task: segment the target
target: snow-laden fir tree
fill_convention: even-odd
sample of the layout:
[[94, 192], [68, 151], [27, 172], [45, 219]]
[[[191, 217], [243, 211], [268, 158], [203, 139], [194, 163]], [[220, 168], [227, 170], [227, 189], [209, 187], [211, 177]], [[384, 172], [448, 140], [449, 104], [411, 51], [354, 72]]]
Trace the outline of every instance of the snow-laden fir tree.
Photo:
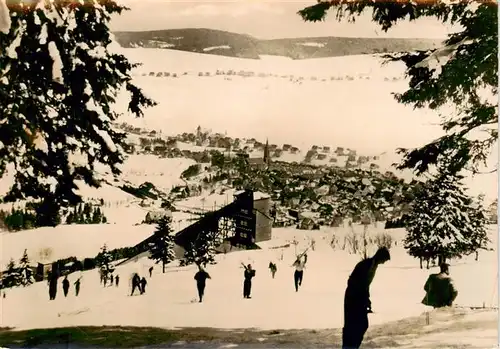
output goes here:
[[490, 248], [491, 241], [488, 235], [487, 223], [489, 223], [487, 212], [484, 205], [484, 196], [482, 195], [475, 200], [472, 200], [472, 204], [473, 210], [469, 217], [471, 221], [471, 225], [473, 226], [472, 234], [468, 237], [469, 243], [466, 247], [468, 247], [469, 253], [474, 253], [477, 261], [479, 259], [479, 250], [489, 250]]
[[76, 193], [76, 181], [82, 180], [90, 186], [99, 187], [99, 182], [94, 175], [95, 165], [102, 164], [107, 165], [115, 176], [121, 172], [117, 166], [124, 161], [122, 146], [126, 135], [114, 129], [112, 125], [122, 111], [115, 108], [116, 100], [125, 97], [129, 111], [137, 116], [142, 116], [144, 107], [153, 106], [153, 102], [144, 96], [140, 89], [132, 84], [130, 73], [134, 66], [123, 55], [113, 52], [112, 37], [109, 27], [111, 17], [120, 13], [127, 8], [111, 0], [66, 1], [62, 0], [8, 0], [7, 4], [11, 21], [7, 34], [0, 33], [0, 178], [8, 170], [14, 177], [14, 183], [5, 199], [12, 201], [29, 198], [41, 201], [37, 212], [42, 213], [41, 224], [53, 225], [60, 223], [57, 214], [61, 206], [72, 206], [81, 201], [80, 195]]
[[222, 244], [222, 240], [219, 235], [215, 232], [207, 231], [201, 231], [195, 241], [191, 243], [185, 251], [184, 257], [181, 261], [182, 265], [186, 265], [195, 264], [205, 266], [208, 264], [216, 264], [215, 260], [216, 248]]
[[386, 32], [402, 21], [413, 21], [424, 18], [435, 19], [448, 26], [457, 27], [440, 46], [434, 49], [393, 53], [386, 55], [389, 60], [403, 62], [407, 68], [406, 72], [409, 79], [408, 89], [402, 93], [395, 94], [396, 101], [418, 108], [428, 108], [432, 110], [446, 108], [440, 124], [444, 132], [442, 136], [417, 149], [400, 149], [404, 159], [399, 167], [412, 169], [419, 173], [428, 172], [433, 166], [444, 167], [455, 173], [459, 173], [466, 168], [478, 172], [486, 161], [498, 139], [498, 4], [494, 1], [463, 0], [459, 1], [440, 0], [430, 1], [363, 1], [341, 0], [319, 0], [298, 12], [305, 21], [315, 22], [323, 20], [329, 11], [340, 21], [353, 21], [370, 10], [372, 20]]
[[106, 244], [105, 244], [101, 247], [101, 251], [96, 257], [96, 264], [99, 268], [102, 275], [106, 278], [107, 278], [114, 272], [113, 259], [111, 253], [109, 252]]
[[9, 288], [16, 287], [22, 284], [22, 277], [19, 269], [15, 264], [14, 260], [12, 258], [8, 263], [6, 271], [3, 273], [2, 278], [2, 288]]
[[165, 272], [165, 266], [169, 263], [175, 259], [175, 255], [174, 248], [175, 244], [173, 235], [172, 234], [171, 223], [172, 219], [168, 216], [164, 216], [158, 221], [156, 230], [154, 234], [154, 242], [150, 243], [149, 247], [150, 255], [149, 259], [155, 260], [156, 263], [162, 263], [162, 268], [164, 274]]
[[29, 260], [27, 252], [25, 248], [22, 258], [20, 260], [19, 270], [21, 277], [21, 283], [23, 286], [27, 286], [32, 284], [33, 282], [33, 271], [30, 266], [29, 264]]
[[484, 241], [476, 235], [484, 236], [486, 220], [480, 218], [480, 211], [471, 198], [465, 193], [465, 189], [461, 181], [463, 177], [448, 173], [444, 173], [426, 182], [415, 195], [415, 200], [409, 213], [406, 228], [408, 232], [404, 242], [405, 247], [410, 255], [420, 259], [420, 264], [422, 268], [422, 260], [429, 261], [439, 257], [443, 260], [454, 258], [458, 258], [476, 251]]

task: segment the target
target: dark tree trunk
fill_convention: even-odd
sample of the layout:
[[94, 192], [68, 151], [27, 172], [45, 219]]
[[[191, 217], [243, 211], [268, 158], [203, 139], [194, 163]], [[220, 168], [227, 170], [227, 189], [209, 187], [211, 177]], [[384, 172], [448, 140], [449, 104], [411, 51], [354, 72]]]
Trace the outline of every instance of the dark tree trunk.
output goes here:
[[420, 269], [423, 269], [423, 260], [421, 256], [419, 259], [420, 265]]
[[429, 264], [430, 261], [428, 257], [426, 260], [426, 268], [429, 269], [429, 266], [430, 262]]
[[475, 251], [475, 261], [478, 261], [479, 253], [479, 251]]
[[166, 263], [164, 262], [162, 262], [162, 269], [163, 273], [165, 273], [165, 269]]

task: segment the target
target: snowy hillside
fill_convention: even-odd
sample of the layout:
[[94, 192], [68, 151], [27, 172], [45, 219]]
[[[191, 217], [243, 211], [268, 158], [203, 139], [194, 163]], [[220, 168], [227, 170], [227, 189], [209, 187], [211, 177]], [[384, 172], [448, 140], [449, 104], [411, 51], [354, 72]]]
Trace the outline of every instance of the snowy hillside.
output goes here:
[[[243, 59], [207, 55], [164, 49], [121, 49], [131, 61], [144, 64], [137, 70], [136, 81], [159, 105], [147, 110], [144, 118], [138, 119], [124, 115], [121, 121], [150, 130], [160, 130], [165, 134], [171, 135], [192, 130], [199, 126], [226, 133], [232, 137], [268, 139], [270, 143], [282, 144], [291, 143], [305, 150], [316, 144], [348, 147], [366, 155], [382, 155], [379, 162], [387, 169], [400, 158], [394, 151], [400, 147], [416, 147], [440, 136], [442, 132], [438, 124], [438, 115], [428, 110], [414, 110], [409, 106], [403, 106], [394, 100], [392, 93], [405, 91], [408, 83], [404, 78], [404, 66], [398, 62], [382, 65], [379, 57], [367, 55], [303, 60], [299, 61], [277, 56], [265, 56], [260, 60]], [[474, 194], [485, 192], [492, 200], [497, 194], [497, 174], [481, 175], [467, 182]], [[489, 163], [494, 164], [499, 155], [495, 150]], [[162, 73], [162, 77], [156, 77], [157, 73]]]
[[[129, 276], [135, 271], [145, 276], [152, 261], [145, 259], [119, 267], [116, 272], [122, 278], [119, 287], [102, 287], [96, 270], [82, 273], [82, 287], [79, 297], [74, 297], [74, 289], [65, 299], [60, 289], [56, 301], [49, 302], [46, 282], [38, 283], [30, 287], [7, 290], [7, 297], [1, 301], [2, 326], [14, 326], [18, 329], [67, 326], [102, 325], [122, 325], [172, 327], [192, 326], [199, 327], [285, 329], [290, 328], [338, 328], [342, 326], [343, 294], [348, 276], [359, 259], [359, 255], [351, 255], [340, 249], [331, 249], [329, 242], [334, 232], [340, 239], [347, 231], [342, 229], [303, 233], [292, 229], [273, 229], [273, 241], [278, 244], [282, 241], [299, 240], [298, 252], [306, 246], [311, 236], [317, 240], [315, 251], [309, 251], [309, 259], [301, 289], [296, 293], [293, 287], [293, 270], [291, 266], [296, 251], [294, 247], [241, 252], [218, 256], [218, 265], [206, 267], [213, 279], [208, 280], [205, 303], [197, 303], [193, 267], [169, 267], [166, 274], [161, 274], [161, 268], [156, 267], [153, 276], [149, 278], [146, 294], [130, 297]], [[425, 311], [426, 307], [420, 304], [425, 280], [431, 270], [419, 269], [418, 261], [408, 256], [400, 247], [396, 246], [391, 251], [393, 259], [378, 269], [371, 291], [374, 314], [370, 315], [370, 323], [374, 325], [418, 315]], [[496, 286], [497, 266], [495, 252], [483, 252], [478, 262], [468, 258], [452, 262], [451, 273], [459, 292], [456, 302], [458, 306], [496, 306], [498, 299]], [[257, 271], [251, 300], [243, 299], [241, 293], [243, 272], [240, 262], [252, 264]], [[267, 267], [270, 260], [278, 264], [276, 278], [272, 279]], [[18, 311], [20, 307], [39, 310], [35, 313]], [[397, 238], [405, 233], [395, 230], [391, 232]], [[70, 282], [79, 277], [78, 273], [69, 275]], [[261, 309], [273, 309], [264, 314]], [[371, 235], [380, 230], [374, 229]]]
[[258, 39], [249, 35], [212, 29], [198, 28], [187, 28], [183, 29], [172, 29], [149, 31], [115, 32], [116, 41], [122, 46], [129, 48], [163, 49], [167, 48], [190, 52], [201, 52], [225, 56], [252, 59], [257, 59], [263, 55], [281, 55], [295, 59], [306, 59], [322, 57], [344, 56], [385, 52], [399, 52], [409, 50], [425, 50], [433, 48], [440, 44], [440, 40], [399, 38], [321, 37], [312, 37], [288, 38], [268, 40]]

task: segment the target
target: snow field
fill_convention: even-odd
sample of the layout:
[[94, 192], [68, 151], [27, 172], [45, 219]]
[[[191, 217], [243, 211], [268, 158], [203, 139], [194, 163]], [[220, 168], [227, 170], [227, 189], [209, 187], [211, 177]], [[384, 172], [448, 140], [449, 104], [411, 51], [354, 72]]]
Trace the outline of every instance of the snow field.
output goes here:
[[[273, 229], [274, 236], [285, 241], [295, 238], [299, 241], [299, 253], [308, 242], [304, 237], [316, 235], [316, 250], [308, 252], [309, 260], [304, 273], [304, 283], [297, 294], [294, 289], [292, 264], [295, 256], [295, 246], [284, 249], [266, 249], [231, 253], [218, 256], [218, 264], [206, 267], [213, 279], [207, 281], [205, 301], [201, 304], [197, 303], [196, 285], [193, 279], [196, 268], [192, 266], [181, 268], [169, 265], [166, 275], [161, 273], [161, 266], [156, 266], [151, 280], [147, 274], [147, 269], [153, 262], [146, 258], [118, 267], [115, 273], [120, 275], [120, 287], [103, 288], [99, 283], [97, 270], [84, 272], [80, 297], [75, 298], [71, 287], [69, 297], [65, 299], [59, 285], [58, 298], [51, 303], [48, 299], [48, 285], [44, 282], [25, 288], [9, 290], [2, 302], [3, 326], [13, 326], [19, 329], [66, 326], [105, 325], [153, 326], [166, 328], [187, 326], [200, 327], [281, 329], [302, 328], [342, 328], [343, 296], [348, 276], [360, 258], [342, 251], [331, 249], [328, 239], [321, 239], [322, 232], [300, 232], [289, 228]], [[419, 315], [429, 308], [419, 304], [424, 295], [423, 286], [428, 275], [438, 268], [419, 270], [418, 261], [408, 256], [401, 247], [395, 247], [391, 250], [392, 260], [378, 268], [376, 277], [371, 287], [371, 296], [374, 312], [370, 317], [370, 324], [379, 324]], [[452, 262], [451, 273], [459, 292], [456, 304], [470, 306], [497, 305], [496, 277], [497, 273], [496, 252], [484, 252], [477, 263], [471, 258]], [[246, 301], [242, 296], [243, 270], [240, 263], [251, 263], [258, 273], [253, 282], [252, 299]], [[130, 288], [129, 279], [134, 271], [148, 278], [146, 295], [129, 297]], [[278, 271], [273, 281], [267, 267], [271, 259], [277, 263]], [[19, 311], [20, 307], [27, 309], [37, 309], [36, 314]], [[79, 274], [70, 275], [70, 281], [75, 281]]]
[[26, 248], [31, 263], [36, 266], [36, 262], [48, 263], [56, 260], [73, 256], [79, 259], [96, 256], [105, 242], [109, 249], [132, 246], [150, 236], [154, 232], [155, 225], [140, 225], [136, 226], [124, 224], [88, 224], [84, 225], [60, 225], [54, 228], [46, 227], [11, 233], [0, 233], [1, 266], [6, 266], [12, 257], [17, 262]]

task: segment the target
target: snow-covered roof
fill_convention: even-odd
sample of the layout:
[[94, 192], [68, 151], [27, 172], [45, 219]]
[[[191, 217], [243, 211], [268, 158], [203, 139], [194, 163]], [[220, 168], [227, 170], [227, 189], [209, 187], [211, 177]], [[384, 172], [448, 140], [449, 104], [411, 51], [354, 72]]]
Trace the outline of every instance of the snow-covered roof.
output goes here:
[[258, 200], [267, 199], [271, 197], [267, 194], [262, 192], [257, 191], [253, 193], [254, 200]]
[[[268, 194], [258, 191], [254, 191], [256, 192], [253, 192], [253, 196], [254, 200], [259, 200], [271, 198], [270, 197]], [[242, 190], [239, 191], [235, 191], [234, 194], [236, 196], [240, 195], [241, 194], [245, 192]]]

